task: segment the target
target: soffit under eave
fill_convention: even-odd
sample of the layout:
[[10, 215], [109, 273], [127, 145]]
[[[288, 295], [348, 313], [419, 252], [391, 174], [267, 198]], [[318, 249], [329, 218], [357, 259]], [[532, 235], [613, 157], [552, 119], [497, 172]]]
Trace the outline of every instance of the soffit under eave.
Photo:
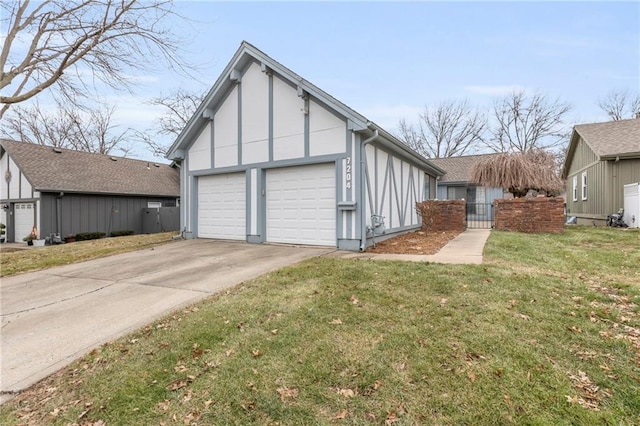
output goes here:
[[569, 169], [569, 165], [572, 161], [579, 142], [582, 138], [574, 127], [571, 137], [570, 142], [565, 159], [561, 175], [561, 179], [566, 179], [568, 174]]
[[233, 83], [230, 79], [231, 70], [235, 68], [236, 64], [245, 50], [245, 46], [243, 42], [223, 71], [218, 77], [213, 85], [183, 129], [167, 152], [165, 158], [172, 160], [181, 159], [174, 155], [179, 151], [185, 152], [204, 126], [208, 120], [203, 117], [204, 112], [214, 101], [217, 94], [226, 83], [230, 85]]

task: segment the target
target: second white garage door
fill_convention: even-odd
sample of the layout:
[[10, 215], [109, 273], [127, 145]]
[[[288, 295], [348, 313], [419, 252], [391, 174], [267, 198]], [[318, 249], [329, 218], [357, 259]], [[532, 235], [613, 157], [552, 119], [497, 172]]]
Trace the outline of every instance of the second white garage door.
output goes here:
[[266, 171], [266, 238], [268, 242], [292, 243], [296, 244], [336, 246], [336, 200], [335, 167], [334, 163], [276, 169]]
[[236, 173], [212, 176], [203, 176], [198, 178], [198, 238], [212, 238], [242, 240], [246, 240], [246, 178], [244, 173]]

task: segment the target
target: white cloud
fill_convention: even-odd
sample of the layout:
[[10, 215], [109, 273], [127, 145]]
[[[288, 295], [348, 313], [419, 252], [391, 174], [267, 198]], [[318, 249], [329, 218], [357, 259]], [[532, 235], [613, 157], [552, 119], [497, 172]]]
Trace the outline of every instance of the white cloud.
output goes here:
[[503, 96], [518, 91], [528, 91], [525, 87], [518, 85], [473, 85], [471, 86], [465, 86], [464, 89], [466, 91], [477, 94], [495, 96]]

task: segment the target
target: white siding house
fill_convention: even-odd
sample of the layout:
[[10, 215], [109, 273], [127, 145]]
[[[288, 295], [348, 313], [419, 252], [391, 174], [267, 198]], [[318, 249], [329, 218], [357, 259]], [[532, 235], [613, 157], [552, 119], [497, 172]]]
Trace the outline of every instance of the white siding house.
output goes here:
[[[373, 237], [387, 236], [421, 227], [420, 219], [415, 212], [415, 203], [422, 200], [425, 194], [435, 194], [435, 180], [445, 172], [413, 151], [389, 133], [277, 62], [250, 44], [243, 42], [196, 112], [170, 149], [166, 157], [181, 165], [181, 227], [186, 237], [234, 239], [257, 243], [267, 242], [331, 246], [349, 250], [365, 249]], [[384, 219], [384, 227], [378, 226], [380, 217]]]

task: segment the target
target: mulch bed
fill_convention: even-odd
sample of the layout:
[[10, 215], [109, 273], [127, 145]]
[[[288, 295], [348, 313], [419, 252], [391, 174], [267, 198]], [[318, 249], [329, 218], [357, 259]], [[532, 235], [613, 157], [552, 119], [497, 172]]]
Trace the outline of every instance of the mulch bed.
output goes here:
[[452, 239], [459, 235], [460, 231], [449, 231], [433, 232], [417, 231], [401, 235], [378, 243], [373, 247], [369, 247], [366, 252], [374, 253], [395, 254], [412, 254], [429, 255], [437, 253], [443, 247]]

